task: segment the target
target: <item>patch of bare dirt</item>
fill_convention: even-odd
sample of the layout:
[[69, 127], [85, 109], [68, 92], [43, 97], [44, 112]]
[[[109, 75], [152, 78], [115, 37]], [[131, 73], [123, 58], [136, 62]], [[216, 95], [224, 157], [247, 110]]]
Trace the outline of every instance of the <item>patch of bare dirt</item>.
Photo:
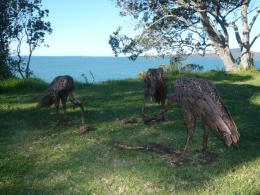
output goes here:
[[78, 133], [81, 134], [89, 132], [90, 128], [91, 128], [90, 124], [86, 123], [85, 123], [81, 125], [79, 129]]

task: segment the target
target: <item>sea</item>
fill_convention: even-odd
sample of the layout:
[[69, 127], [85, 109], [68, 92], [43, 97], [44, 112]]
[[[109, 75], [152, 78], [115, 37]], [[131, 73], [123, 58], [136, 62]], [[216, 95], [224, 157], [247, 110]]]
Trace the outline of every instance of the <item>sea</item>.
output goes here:
[[[33, 76], [41, 79], [47, 82], [51, 82], [53, 78], [59, 75], [71, 75], [76, 81], [83, 82], [96, 83], [104, 81], [113, 80], [127, 79], [132, 78], [136, 78], [140, 72], [146, 71], [150, 68], [156, 68], [164, 64], [169, 64], [170, 60], [169, 58], [154, 58], [140, 57], [134, 61], [129, 60], [127, 57], [97, 57], [75, 56], [33, 56], [31, 60], [31, 68], [33, 72]], [[182, 62], [185, 64], [193, 63], [194, 64], [199, 64], [203, 66], [203, 71], [216, 70], [224, 70], [224, 66], [222, 61], [218, 57], [214, 56], [201, 57], [199, 56], [192, 56], [187, 58]], [[255, 63], [258, 68], [260, 68], [260, 60], [255, 60]]]

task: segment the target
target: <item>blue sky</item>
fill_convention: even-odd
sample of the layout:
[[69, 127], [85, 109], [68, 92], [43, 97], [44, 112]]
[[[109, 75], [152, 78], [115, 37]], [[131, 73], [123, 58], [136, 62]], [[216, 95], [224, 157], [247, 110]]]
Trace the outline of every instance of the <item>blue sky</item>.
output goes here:
[[[73, 56], [112, 56], [113, 54], [108, 42], [109, 36], [118, 26], [123, 26], [124, 31], [128, 34], [133, 34], [134, 23], [131, 18], [121, 17], [119, 15], [119, 8], [116, 8], [115, 4], [115, 0], [98, 0], [94, 1], [90, 0], [78, 0], [74, 1], [68, 0], [43, 0], [43, 7], [50, 10], [49, 20], [52, 24], [53, 32], [51, 35], [46, 37], [46, 42], [50, 47], [44, 47], [38, 48], [33, 55], [52, 56], [64, 56], [68, 55]], [[259, 32], [260, 26], [260, 15], [253, 31], [252, 36]], [[260, 52], [260, 38], [254, 45], [253, 50]], [[238, 47], [235, 43], [235, 39], [231, 37], [231, 47]]]
[[131, 28], [133, 27], [133, 23], [130, 19], [119, 17], [119, 9], [115, 7], [115, 1], [111, 0], [99, 0], [95, 1], [89, 0], [78, 0], [74, 1], [68, 0], [43, 0], [43, 6], [50, 10], [49, 19], [52, 25], [53, 32], [50, 36], [46, 37], [46, 42], [49, 46], [49, 48], [43, 47], [39, 48], [35, 51], [35, 55], [60, 55], [97, 56], [109, 56], [113, 55], [112, 51], [108, 43], [109, 35], [116, 30], [118, 26], [124, 26], [124, 28], [127, 33], [131, 33]]

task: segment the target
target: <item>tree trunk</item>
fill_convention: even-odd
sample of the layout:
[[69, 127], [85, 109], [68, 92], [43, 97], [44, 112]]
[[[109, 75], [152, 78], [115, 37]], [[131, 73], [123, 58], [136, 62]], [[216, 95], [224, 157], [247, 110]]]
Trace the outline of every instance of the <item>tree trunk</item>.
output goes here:
[[254, 66], [252, 55], [249, 49], [248, 51], [246, 48], [243, 48], [241, 56], [241, 60], [240, 64], [241, 64], [244, 70], [246, 70], [253, 66]]
[[249, 0], [246, 0], [244, 4], [241, 7], [241, 14], [242, 32], [243, 32], [242, 39], [243, 45], [242, 43], [241, 53], [241, 60], [240, 64], [241, 64], [244, 70], [246, 70], [252, 66], [253, 66], [253, 61], [250, 49], [250, 32], [248, 22], [248, 15], [247, 11], [248, 11]]
[[18, 72], [23, 80], [25, 77], [22, 70], [21, 66], [22, 60], [20, 54], [18, 54], [18, 61], [16, 62], [17, 68], [17, 69]]
[[223, 61], [225, 68], [226, 71], [231, 72], [229, 71], [234, 71], [236, 69], [236, 65], [234, 61], [235, 61], [231, 52], [229, 48], [229, 47], [224, 48], [220, 47], [216, 44], [214, 44], [214, 46], [216, 50], [217, 54], [222, 61]]
[[25, 77], [23, 73], [22, 69], [21, 65], [22, 67], [22, 61], [23, 61], [21, 56], [20, 53], [20, 47], [21, 45], [20, 42], [17, 49], [17, 53], [18, 61], [16, 61], [17, 70], [23, 80]]
[[[218, 55], [221, 59], [223, 61], [225, 68], [226, 71], [234, 71], [236, 66], [234, 58], [230, 50], [228, 41], [228, 37], [224, 37], [215, 27], [213, 23], [211, 21], [206, 12], [207, 11], [201, 11], [199, 12], [201, 21], [204, 29], [215, 48]], [[204, 1], [201, 0], [200, 3], [200, 9], [202, 10], [206, 10], [206, 6]]]
[[28, 78], [31, 76], [30, 67], [30, 63], [33, 50], [31, 48], [30, 50], [27, 63], [25, 71], [25, 77]]

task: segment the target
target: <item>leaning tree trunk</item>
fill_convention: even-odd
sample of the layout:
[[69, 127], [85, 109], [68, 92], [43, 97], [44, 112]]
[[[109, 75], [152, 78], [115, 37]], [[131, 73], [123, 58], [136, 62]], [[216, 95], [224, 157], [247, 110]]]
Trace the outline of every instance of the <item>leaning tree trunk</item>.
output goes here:
[[[217, 54], [223, 62], [225, 67], [226, 71], [234, 71], [236, 67], [235, 61], [230, 49], [228, 45], [229, 45], [229, 39], [228, 35], [225, 37], [216, 29], [214, 25], [210, 20], [210, 19], [207, 14], [206, 11], [201, 11], [199, 12], [201, 21], [204, 29], [215, 48]], [[200, 9], [202, 10], [206, 10], [206, 6], [204, 1], [200, 1]]]
[[223, 61], [226, 71], [234, 71], [236, 68], [236, 64], [233, 62], [235, 61], [231, 52], [230, 48], [226, 46], [226, 48], [224, 48], [220, 46], [216, 43], [214, 44], [217, 54], [222, 61]]
[[33, 49], [31, 47], [32, 46], [29, 46], [30, 48], [29, 51], [30, 49], [27, 62], [25, 72], [25, 78], [29, 78], [31, 75], [30, 69], [30, 65]]

